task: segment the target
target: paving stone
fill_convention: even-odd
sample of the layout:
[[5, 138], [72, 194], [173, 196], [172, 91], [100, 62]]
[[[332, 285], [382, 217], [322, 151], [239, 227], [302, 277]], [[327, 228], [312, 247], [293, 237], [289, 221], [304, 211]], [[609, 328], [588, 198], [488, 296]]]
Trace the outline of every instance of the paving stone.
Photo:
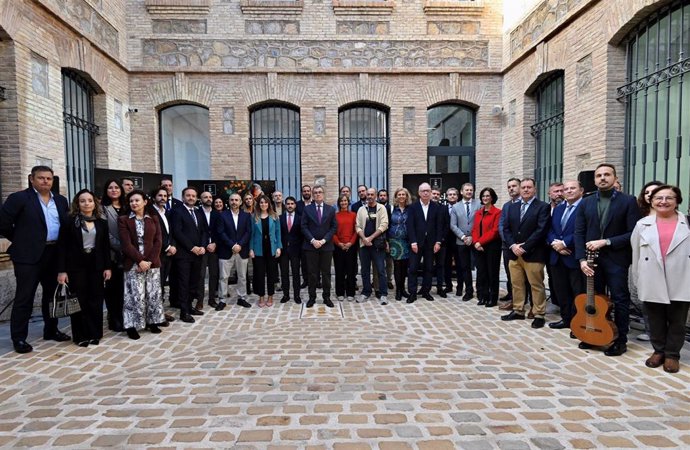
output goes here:
[[591, 441], [584, 439], [572, 439], [568, 442], [572, 445], [573, 448], [580, 449], [589, 449], [596, 448], [596, 444], [592, 443]]
[[540, 449], [545, 450], [560, 450], [566, 448], [560, 441], [554, 438], [539, 437], [537, 438], [531, 438], [530, 441], [536, 446]]
[[292, 419], [288, 416], [264, 416], [266, 417], [261, 417], [257, 419], [257, 426], [280, 426], [289, 425]]
[[482, 420], [478, 414], [474, 413], [451, 413], [450, 415], [452, 419], [459, 423], [470, 422], [481, 422]]
[[361, 428], [356, 430], [356, 433], [359, 438], [366, 439], [371, 439], [392, 437], [393, 433], [390, 429], [382, 428]]
[[379, 450], [412, 450], [413, 448], [411, 444], [404, 442], [392, 442], [380, 441], [378, 445]]
[[280, 440], [302, 440], [306, 441], [312, 438], [312, 431], [305, 429], [296, 429], [294, 430], [286, 430], [280, 431]]
[[641, 442], [646, 446], [651, 447], [655, 447], [659, 448], [664, 447], [670, 447], [668, 448], [678, 447], [678, 444], [664, 436], [656, 435], [636, 435], [635, 438]]
[[631, 421], [627, 423], [633, 427], [639, 430], [644, 430], [648, 431], [655, 430], [663, 430], [666, 428], [661, 424], [657, 422], [649, 421]]
[[123, 445], [127, 440], [129, 436], [126, 433], [121, 435], [101, 435], [97, 437], [95, 441], [93, 441], [92, 446], [96, 448], [103, 447], [118, 447]]
[[636, 446], [632, 441], [626, 438], [617, 436], [600, 436], [597, 438], [604, 446], [611, 448], [635, 448]]
[[244, 430], [240, 432], [237, 442], [270, 442], [273, 438], [273, 430]]
[[221, 431], [219, 432], [212, 432], [209, 438], [210, 442], [225, 442], [227, 443], [236, 441], [236, 437], [233, 433], [229, 432]]
[[53, 441], [52, 445], [57, 446], [75, 446], [81, 444], [93, 436], [90, 434], [67, 434], [58, 437], [55, 441]]
[[486, 433], [482, 427], [475, 425], [463, 424], [465, 425], [460, 425], [456, 427], [456, 429], [460, 435], [486, 435]]
[[498, 447], [502, 450], [523, 450], [531, 448], [526, 442], [515, 440], [501, 440], [497, 441]]
[[354, 443], [335, 443], [334, 446], [334, 450], [368, 450], [372, 448], [369, 444], [361, 443], [356, 443], [352, 442]]
[[403, 414], [374, 414], [374, 419], [377, 424], [394, 424], [403, 423], [407, 422], [407, 417]]
[[425, 441], [421, 441], [417, 443], [419, 450], [454, 450], [455, 446], [452, 441], [446, 440], [429, 440]]
[[174, 433], [172, 437], [172, 441], [176, 442], [193, 443], [197, 443], [202, 441], [206, 436], [208, 432], [202, 431], [197, 432], [178, 432]]
[[153, 445], [158, 444], [163, 441], [167, 437], [166, 433], [138, 433], [130, 435], [128, 440], [128, 444], [133, 445]]
[[622, 425], [615, 422], [602, 422], [600, 423], [593, 423], [592, 425], [602, 432], [613, 432], [624, 431], [627, 429]]
[[397, 426], [394, 428], [395, 432], [399, 437], [404, 438], [415, 438], [424, 436], [421, 430], [418, 426], [406, 425], [408, 426]]
[[462, 441], [462, 448], [468, 450], [490, 450], [494, 448], [491, 442], [484, 440], [477, 440], [473, 441]]

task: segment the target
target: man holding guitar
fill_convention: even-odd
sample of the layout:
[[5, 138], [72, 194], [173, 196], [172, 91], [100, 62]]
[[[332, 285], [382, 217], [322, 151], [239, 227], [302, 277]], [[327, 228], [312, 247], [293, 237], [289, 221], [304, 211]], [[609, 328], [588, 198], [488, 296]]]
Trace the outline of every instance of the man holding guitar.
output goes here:
[[[630, 295], [628, 287], [628, 269], [631, 263], [631, 255], [630, 236], [640, 216], [635, 197], [623, 193], [614, 189], [617, 179], [615, 166], [603, 162], [595, 170], [595, 182], [599, 191], [584, 199], [578, 208], [575, 225], [575, 257], [579, 261], [582, 272], [588, 277], [594, 277], [594, 285], [596, 292], [604, 294], [608, 287], [614, 306], [615, 324], [619, 333], [614, 342], [604, 351], [606, 356], [619, 356], [627, 351], [627, 336], [629, 328], [629, 317]], [[587, 262], [586, 251], [598, 252], [599, 258], [596, 274]], [[579, 346], [583, 349], [592, 348], [592, 344], [582, 341]]]

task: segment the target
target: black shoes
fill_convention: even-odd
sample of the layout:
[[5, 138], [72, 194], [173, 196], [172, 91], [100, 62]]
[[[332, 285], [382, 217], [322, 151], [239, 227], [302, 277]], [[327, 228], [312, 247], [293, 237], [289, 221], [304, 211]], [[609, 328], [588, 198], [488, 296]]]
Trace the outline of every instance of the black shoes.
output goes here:
[[304, 289], [308, 287], [308, 282], [306, 281], [304, 281], [300, 286], [301, 289]]
[[525, 316], [514, 311], [511, 311], [509, 314], [501, 316], [501, 320], [503, 321], [524, 320]]
[[334, 305], [330, 299], [326, 299], [325, 298], [324, 303], [327, 307], [332, 308], [334, 307]]
[[33, 347], [24, 340], [20, 340], [18, 341], [14, 341], [13, 344], [15, 352], [22, 354], [29, 353], [33, 351]]
[[467, 293], [462, 297], [462, 301], [466, 301], [465, 302], [470, 300], [475, 296], [471, 293]]
[[434, 301], [434, 297], [429, 293], [424, 293], [426, 294], [422, 294], [421, 296], [428, 301]]
[[400, 291], [396, 291], [394, 299], [398, 301], [402, 300], [402, 295]]
[[410, 294], [406, 302], [406, 303], [410, 304], [415, 302], [417, 299], [417, 295], [415, 294]]
[[193, 308], [191, 308], [189, 314], [199, 316], [203, 315], [203, 312], [197, 309]]
[[568, 324], [562, 320], [559, 321], [555, 322], [552, 322], [548, 324], [549, 328], [554, 329], [563, 329], [571, 327]]
[[624, 344], [615, 343], [609, 347], [604, 353], [607, 356], [619, 356], [627, 352], [627, 346], [628, 345]]
[[215, 309], [216, 307], [217, 309], [218, 303], [214, 300], [216, 299], [209, 299], [208, 304], [208, 306]]
[[215, 310], [217, 311], [221, 311], [227, 306], [225, 302], [221, 301], [216, 305]]
[[245, 308], [249, 308], [252, 306], [243, 298], [239, 298], [237, 301], [237, 305], [241, 306]]
[[487, 308], [496, 307], [497, 305], [497, 300], [490, 300], [486, 302], [485, 301], [484, 306]]
[[315, 304], [315, 300], [311, 299], [307, 302], [307, 303], [306, 307], [308, 308], [312, 308]]
[[147, 327], [150, 332], [154, 334], [160, 334], [162, 331], [157, 325], [153, 324], [152, 325], [148, 325]]
[[444, 289], [440, 288], [442, 289], [438, 289], [437, 292], [439, 296], [439, 297], [443, 298], [447, 298], [447, 294], [446, 294]]
[[299, 298], [295, 298], [295, 303], [297, 304], [301, 304], [302, 302], [301, 298], [297, 297]]
[[478, 306], [482, 306], [486, 304], [486, 301], [483, 299], [479, 299], [479, 300], [477, 304]]
[[126, 331], [129, 338], [133, 340], [137, 340], [140, 339], [140, 335], [139, 334], [135, 328], [128, 328]]
[[83, 341], [76, 344], [80, 347], [81, 347], [85, 348], [89, 346], [89, 341]]
[[541, 318], [535, 318], [532, 323], [531, 326], [533, 328], [538, 329], [544, 327], [545, 321], [545, 319]]
[[500, 301], [503, 302], [512, 302], [512, 296], [511, 294], [507, 294], [507, 295], [500, 298]]
[[91, 339], [89, 342], [90, 345], [95, 345], [95, 346], [99, 345], [100, 342], [99, 339]]
[[182, 322], [189, 323], [195, 323], [195, 319], [189, 314], [181, 314], [180, 319]]
[[594, 346], [590, 344], [584, 342], [580, 342], [578, 345], [578, 348], [583, 349], [592, 349]]
[[59, 342], [63, 342], [71, 340], [70, 336], [58, 330], [53, 333], [48, 335], [44, 334], [43, 339], [46, 340], [51, 340]]
[[283, 296], [283, 297], [280, 301], [280, 303], [287, 303], [290, 299], [290, 297], [288, 296]]

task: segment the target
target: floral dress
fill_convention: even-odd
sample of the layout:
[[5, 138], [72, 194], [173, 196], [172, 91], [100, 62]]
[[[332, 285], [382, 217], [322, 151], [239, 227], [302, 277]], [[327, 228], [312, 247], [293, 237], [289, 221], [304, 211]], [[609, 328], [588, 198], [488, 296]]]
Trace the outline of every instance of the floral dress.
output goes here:
[[404, 260], [409, 259], [410, 246], [407, 234], [407, 230], [406, 223], [408, 215], [408, 208], [401, 210], [397, 205], [392, 211], [390, 225], [388, 231], [390, 254], [393, 260]]

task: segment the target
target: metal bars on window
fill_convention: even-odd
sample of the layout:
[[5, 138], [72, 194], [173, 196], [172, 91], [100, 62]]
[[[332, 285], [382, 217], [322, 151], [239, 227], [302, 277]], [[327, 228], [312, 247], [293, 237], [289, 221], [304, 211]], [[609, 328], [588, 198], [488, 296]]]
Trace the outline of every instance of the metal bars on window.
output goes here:
[[687, 74], [690, 70], [690, 0], [677, 0], [659, 9], [629, 35], [627, 45], [627, 83], [617, 89], [618, 98], [626, 102], [625, 165], [626, 190], [633, 194], [639, 192], [645, 183], [652, 180], [658, 180], [677, 185], [682, 189], [690, 189], [690, 85]]
[[253, 179], [258, 180], [275, 180], [277, 190], [283, 192], [284, 198], [290, 195], [300, 199], [301, 173], [301, 158], [300, 115], [299, 110], [284, 106], [265, 106], [251, 112], [251, 135], [250, 142], [252, 161]]
[[389, 150], [388, 113], [384, 110], [368, 106], [356, 106], [339, 111], [339, 179], [340, 185], [357, 186], [361, 184], [379, 189], [388, 189], [388, 156]]
[[95, 91], [88, 81], [74, 71], [68, 70], [63, 70], [62, 75], [63, 101], [63, 113], [65, 144], [67, 184], [67, 189], [70, 197], [83, 188], [93, 188], [94, 161], [95, 149], [95, 137], [99, 132], [99, 127], [95, 124], [93, 98]]
[[0, 87], [0, 101], [2, 101], [6, 100], [5, 88], [1, 86]]
[[542, 82], [536, 91], [537, 103], [537, 120], [531, 127], [531, 133], [535, 140], [535, 179], [537, 183], [537, 194], [539, 198], [546, 199], [549, 184], [555, 181], [561, 181], [563, 170], [563, 140], [564, 118], [564, 79], [563, 72], [557, 72]]

